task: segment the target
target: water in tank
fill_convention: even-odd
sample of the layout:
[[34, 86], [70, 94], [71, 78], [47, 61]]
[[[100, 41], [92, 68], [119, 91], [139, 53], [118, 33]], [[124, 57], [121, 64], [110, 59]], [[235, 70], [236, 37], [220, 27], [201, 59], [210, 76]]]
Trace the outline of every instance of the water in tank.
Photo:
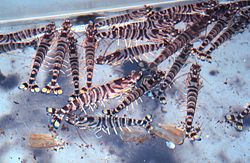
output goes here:
[[250, 40], [249, 24], [250, 16], [250, 0], [222, 1], [214, 0], [194, 1], [173, 1], [151, 0], [88, 1], [72, 0], [33, 1], [29, 0], [17, 1], [2, 0], [0, 18], [0, 163], [45, 163], [60, 162], [64, 163], [113, 162], [135, 163], [142, 162], [150, 163], [209, 162], [249, 162], [250, 112], [250, 66], [249, 62]]

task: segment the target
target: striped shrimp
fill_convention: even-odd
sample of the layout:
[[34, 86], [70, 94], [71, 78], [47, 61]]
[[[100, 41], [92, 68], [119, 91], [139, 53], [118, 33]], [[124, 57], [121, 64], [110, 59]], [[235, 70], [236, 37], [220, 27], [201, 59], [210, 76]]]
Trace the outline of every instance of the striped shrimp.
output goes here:
[[35, 48], [37, 47], [37, 43], [38, 41], [37, 39], [33, 39], [35, 40], [24, 42], [13, 42], [15, 43], [11, 42], [11, 43], [0, 44], [0, 53], [2, 53], [12, 51], [18, 49], [22, 49], [26, 47], [31, 47], [31, 46]]
[[85, 54], [86, 69], [87, 73], [87, 79], [86, 84], [88, 89], [90, 89], [92, 85], [92, 81], [94, 68], [95, 60], [95, 52], [97, 44], [97, 41], [95, 37], [96, 31], [96, 29], [93, 22], [90, 22], [88, 26], [87, 25], [86, 34], [86, 38], [84, 42]]
[[30, 89], [32, 93], [33, 92], [39, 92], [40, 90], [40, 89], [36, 82], [36, 78], [40, 68], [45, 58], [55, 36], [55, 33], [56, 27], [54, 23], [51, 23], [46, 26], [45, 34], [40, 38], [40, 42], [37, 48], [37, 49], [32, 67], [32, 68], [28, 82], [24, 82], [18, 87], [22, 90], [26, 90]]
[[244, 7], [250, 6], [250, 1], [248, 0], [239, 0], [241, 1], [232, 2], [232, 3], [236, 9], [240, 9]]
[[243, 130], [243, 122], [244, 118], [246, 118], [250, 113], [250, 103], [248, 103], [244, 110], [239, 113], [233, 114], [227, 114], [225, 117], [227, 122], [228, 122], [233, 125], [236, 129], [236, 130], [241, 131]]
[[243, 27], [244, 29], [247, 23], [248, 19], [244, 18], [246, 17], [240, 16], [239, 20], [235, 22], [230, 26], [228, 27], [223, 31], [221, 33], [218, 38], [214, 40], [211, 44], [210, 48], [204, 52], [198, 52], [199, 57], [203, 59], [201, 60], [205, 60], [211, 63], [212, 59], [211, 53], [217, 48], [221, 45], [226, 41], [230, 39], [235, 33], [240, 31]]
[[226, 12], [224, 16], [220, 18], [219, 19], [207, 35], [200, 46], [197, 48], [199, 49], [193, 48], [193, 53], [194, 53], [198, 54], [198, 58], [202, 60], [204, 60], [204, 56], [200, 55], [202, 54], [201, 51], [203, 51], [216, 36], [226, 27], [230, 19], [231, 21], [233, 14], [232, 12]]
[[170, 18], [168, 17], [172, 17], [176, 14], [183, 14], [187, 13], [196, 12], [200, 13], [207, 9], [215, 6], [219, 4], [218, 3], [216, 0], [210, 0], [212, 1], [204, 2], [200, 2], [191, 4], [187, 4], [176, 6], [161, 10], [162, 11], [155, 12], [151, 12], [151, 13], [148, 17], [149, 20], [159, 20], [165, 18], [167, 20]]
[[114, 98], [126, 92], [131, 89], [131, 87], [135, 85], [137, 81], [141, 78], [142, 72], [132, 72], [129, 76], [117, 79], [100, 86], [93, 87], [87, 91], [82, 93], [76, 98], [72, 101], [60, 109], [57, 109], [49, 107], [47, 109], [48, 114], [50, 114], [53, 118], [51, 121], [55, 129], [59, 127], [64, 115], [76, 110], [79, 108], [83, 109], [85, 112], [84, 108], [85, 106], [89, 106], [93, 109], [91, 105], [95, 104], [98, 102], [102, 102], [107, 99]]
[[130, 13], [125, 14], [112, 17], [102, 21], [96, 21], [96, 22], [95, 26], [98, 27], [105, 26], [109, 26], [115, 24], [123, 23], [127, 22], [131, 20], [135, 20], [145, 16], [149, 13], [151, 12], [152, 8], [153, 7], [145, 5], [144, 7], [136, 10], [130, 11], [128, 12]]
[[107, 115], [113, 115], [118, 113], [127, 107], [133, 102], [137, 100], [147, 92], [154, 88], [156, 85], [160, 83], [160, 82], [163, 78], [165, 74], [165, 73], [161, 71], [158, 71], [152, 75], [144, 77], [140, 85], [136, 88], [135, 88], [129, 92], [129, 93], [121, 102], [115, 109], [111, 110], [103, 110], [103, 113]]
[[42, 92], [45, 93], [49, 94], [51, 91], [52, 89], [54, 94], [58, 95], [62, 94], [62, 90], [60, 86], [57, 81], [59, 77], [60, 73], [60, 71], [62, 67], [66, 53], [68, 52], [68, 37], [71, 30], [72, 25], [70, 21], [69, 20], [65, 20], [62, 25], [63, 27], [60, 32], [60, 33], [59, 37], [57, 41], [57, 45], [55, 54], [53, 66], [52, 73], [52, 78], [50, 82], [42, 89]]
[[104, 64], [117, 65], [127, 60], [129, 60], [133, 59], [137, 61], [137, 59], [141, 60], [140, 57], [145, 53], [147, 53], [159, 50], [160, 49], [169, 45], [169, 43], [165, 38], [163, 42], [164, 43], [147, 44], [135, 46], [130, 47], [118, 50], [112, 53], [108, 54], [104, 56], [100, 56], [96, 59], [96, 63], [99, 64]]
[[242, 8], [250, 6], [250, 1], [248, 0], [242, 0], [240, 1], [236, 1], [227, 3], [219, 4], [214, 7], [206, 9], [204, 12], [206, 14], [212, 16], [210, 15], [214, 15], [214, 16], [219, 18], [220, 17], [225, 14], [225, 12], [229, 11], [238, 10], [242, 9]]
[[178, 30], [174, 31], [167, 29], [148, 29], [130, 28], [124, 27], [120, 26], [122, 27], [115, 27], [111, 29], [108, 31], [98, 32], [96, 35], [97, 38], [106, 38], [115, 39], [113, 38], [120, 39], [139, 40], [144, 40], [157, 39], [161, 39], [165, 37], [170, 37], [168, 36], [176, 35], [177, 32], [178, 34]]
[[196, 140], [198, 135], [197, 136], [197, 132], [195, 135], [194, 127], [192, 126], [193, 124], [194, 115], [195, 113], [197, 100], [199, 91], [202, 85], [202, 81], [200, 79], [200, 73], [201, 69], [200, 65], [196, 64], [192, 64], [190, 71], [187, 77], [187, 115], [185, 119], [185, 125], [186, 133], [187, 137], [191, 140]]
[[26, 29], [12, 33], [4, 34], [0, 34], [0, 43], [11, 43], [24, 40], [25, 39], [30, 38], [39, 34], [47, 32], [46, 31], [47, 26], [50, 26], [50, 24], [49, 24], [46, 26], [36, 28]]
[[107, 134], [110, 135], [110, 129], [112, 132], [112, 129], [117, 136], [118, 134], [117, 128], [118, 129], [119, 129], [122, 133], [124, 128], [128, 129], [130, 131], [132, 130], [128, 127], [139, 126], [145, 128], [149, 133], [151, 129], [152, 116], [151, 115], [147, 115], [142, 119], [137, 119], [126, 117], [111, 116], [105, 115], [100, 116], [88, 115], [79, 115], [81, 116], [75, 115], [70, 115], [65, 118], [65, 119], [68, 123], [77, 127], [81, 129], [91, 129], [95, 131], [96, 136], [101, 131], [102, 131]]
[[209, 17], [205, 17], [198, 22], [194, 24], [188, 28], [182, 33], [177, 36], [166, 48], [164, 48], [160, 55], [152, 62], [150, 63], [149, 67], [152, 68], [156, 67], [157, 66], [164, 61], [170, 56], [174, 54], [176, 52], [181, 48], [186, 45], [186, 44], [191, 42], [198, 37], [201, 32], [205, 29], [211, 18]]
[[153, 91], [153, 96], [157, 98], [159, 98], [161, 103], [166, 104], [166, 98], [165, 94], [164, 94], [167, 89], [171, 87], [176, 76], [179, 72], [183, 66], [186, 62], [191, 52], [192, 44], [189, 44], [185, 46], [180, 53], [176, 58], [174, 62], [166, 76], [165, 76], [163, 81], [161, 82], [159, 86], [159, 92]]
[[68, 42], [69, 50], [69, 59], [71, 67], [71, 73], [73, 80], [74, 87], [75, 91], [74, 89], [74, 94], [72, 96], [73, 98], [78, 97], [79, 93], [80, 93], [79, 86], [79, 55], [77, 49], [77, 39], [75, 39], [73, 35], [69, 35], [68, 39], [69, 43]]

